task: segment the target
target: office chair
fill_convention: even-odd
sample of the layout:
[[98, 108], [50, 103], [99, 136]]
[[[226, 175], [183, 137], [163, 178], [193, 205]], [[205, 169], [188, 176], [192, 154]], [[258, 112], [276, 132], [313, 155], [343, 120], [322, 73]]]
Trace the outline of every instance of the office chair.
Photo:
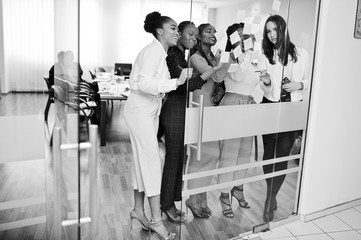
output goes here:
[[54, 103], [54, 93], [51, 85], [49, 81], [49, 78], [44, 76], [43, 79], [45, 80], [48, 90], [48, 98], [44, 112], [44, 120], [47, 125], [48, 122], [48, 115], [51, 103]]
[[93, 81], [96, 77], [96, 75], [94, 74], [89, 70], [90, 75]]
[[94, 68], [95, 75], [97, 72], [106, 72], [105, 68], [101, 67], [98, 67]]

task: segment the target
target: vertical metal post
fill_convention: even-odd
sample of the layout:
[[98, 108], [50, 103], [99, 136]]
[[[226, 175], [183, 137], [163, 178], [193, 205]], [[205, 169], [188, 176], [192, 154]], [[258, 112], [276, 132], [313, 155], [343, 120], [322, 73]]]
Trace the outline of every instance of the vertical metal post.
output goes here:
[[197, 151], [197, 160], [201, 160], [201, 149], [203, 134], [203, 124], [204, 110], [204, 106], [203, 95], [204, 94], [200, 95], [199, 110], [199, 115], [198, 130], [198, 134]]
[[62, 225], [61, 223], [63, 219], [62, 208], [62, 193], [61, 195], [62, 187], [62, 166], [61, 159], [62, 159], [60, 146], [61, 144], [61, 132], [59, 127], [55, 127], [53, 131], [53, 169], [54, 177], [53, 181], [54, 199], [54, 210], [53, 225], [53, 229], [51, 234], [53, 239], [62, 239]]
[[97, 173], [98, 143], [98, 139], [97, 135], [98, 131], [98, 126], [96, 125], [91, 125], [89, 128], [89, 137], [91, 145], [90, 151], [89, 164], [89, 195], [90, 193], [89, 199], [90, 199], [89, 203], [89, 207], [90, 211], [89, 216], [91, 220], [90, 225], [90, 239], [95, 239], [96, 236], [97, 224]]

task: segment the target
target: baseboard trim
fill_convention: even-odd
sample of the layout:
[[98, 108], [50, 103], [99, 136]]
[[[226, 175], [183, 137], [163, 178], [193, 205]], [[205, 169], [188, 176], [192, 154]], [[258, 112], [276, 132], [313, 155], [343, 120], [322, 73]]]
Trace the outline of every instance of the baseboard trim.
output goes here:
[[322, 217], [326, 216], [342, 211], [361, 205], [361, 198], [355, 200], [340, 204], [318, 211], [312, 213], [304, 214], [300, 214], [300, 220], [304, 222], [306, 222]]

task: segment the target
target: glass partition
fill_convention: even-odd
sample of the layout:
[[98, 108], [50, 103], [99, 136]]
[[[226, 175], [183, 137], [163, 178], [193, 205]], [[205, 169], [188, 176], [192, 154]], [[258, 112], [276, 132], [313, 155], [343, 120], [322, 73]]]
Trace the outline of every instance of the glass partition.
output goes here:
[[[187, 151], [183, 179], [183, 209], [189, 209], [186, 222], [181, 228], [205, 239], [229, 239], [269, 229], [269, 223], [285, 219], [297, 215], [300, 183], [302, 172], [303, 148], [306, 131], [309, 102], [309, 95], [312, 84], [311, 74], [317, 18], [318, 1], [229, 1], [221, 3], [206, 1], [205, 8], [207, 13], [202, 22], [198, 23], [199, 29], [198, 47], [190, 59], [190, 65], [193, 69], [193, 76], [213, 71], [212, 75], [198, 90], [189, 85], [188, 107], [186, 111], [185, 144]], [[217, 85], [223, 88], [225, 95], [218, 102], [214, 90]], [[286, 78], [290, 79], [290, 83], [282, 83]], [[307, 12], [307, 19], [301, 13]], [[183, 235], [181, 239], [191, 239]], [[215, 82], [224, 82], [223, 86]]]

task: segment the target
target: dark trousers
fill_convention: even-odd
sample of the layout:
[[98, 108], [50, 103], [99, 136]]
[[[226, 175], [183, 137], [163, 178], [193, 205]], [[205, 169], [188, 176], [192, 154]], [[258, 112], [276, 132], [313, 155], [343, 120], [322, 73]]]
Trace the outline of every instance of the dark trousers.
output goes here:
[[183, 164], [185, 154], [184, 139], [185, 118], [186, 96], [175, 94], [168, 94], [168, 95], [162, 106], [160, 118], [160, 128], [164, 131], [165, 145], [165, 161], [163, 170], [161, 190], [161, 205], [163, 209], [167, 209], [173, 205], [175, 201], [180, 201], [181, 199], [182, 186]]
[[[264, 153], [263, 160], [267, 160], [286, 156], [290, 155], [290, 151], [293, 145], [295, 139], [300, 135], [302, 135], [302, 129], [301, 131], [283, 132], [282, 133], [268, 134], [262, 136], [264, 147]], [[275, 177], [266, 179], [267, 185], [267, 196], [271, 193], [274, 198], [279, 191], [285, 179], [286, 175], [281, 175]], [[287, 169], [287, 165], [288, 165], [287, 161], [278, 163], [266, 165], [263, 166], [263, 171], [265, 174], [279, 171]], [[274, 103], [263, 97], [262, 103]]]

